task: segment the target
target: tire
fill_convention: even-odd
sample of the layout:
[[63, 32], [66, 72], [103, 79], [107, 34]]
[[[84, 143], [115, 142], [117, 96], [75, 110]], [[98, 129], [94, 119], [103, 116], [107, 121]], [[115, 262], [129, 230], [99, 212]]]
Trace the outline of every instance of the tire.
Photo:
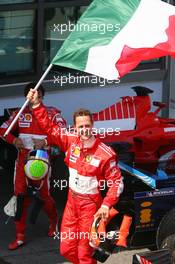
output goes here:
[[173, 264], [175, 264], [175, 234], [171, 235], [167, 237], [163, 240], [161, 245], [160, 246], [161, 249], [169, 249], [172, 259]]
[[[172, 256], [174, 259], [175, 253], [175, 208], [174, 208], [168, 212], [162, 219], [160, 223], [157, 231], [156, 240], [157, 248], [160, 249], [167, 248], [169, 249]], [[174, 260], [175, 262], [175, 259]]]

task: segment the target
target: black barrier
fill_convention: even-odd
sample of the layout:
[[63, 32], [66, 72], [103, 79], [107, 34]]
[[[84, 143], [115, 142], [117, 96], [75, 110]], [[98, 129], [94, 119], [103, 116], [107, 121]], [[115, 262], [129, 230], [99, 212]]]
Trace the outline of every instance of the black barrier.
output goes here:
[[[8, 171], [13, 174], [14, 164], [15, 166], [15, 161], [17, 157], [17, 149], [12, 145], [7, 143], [3, 140], [0, 137], [0, 166], [1, 166]], [[10, 115], [14, 109], [11, 109], [11, 111], [7, 109], [4, 109], [4, 116], [0, 116], [0, 125], [7, 120], [10, 116]]]
[[161, 250], [146, 252], [136, 254], [133, 256], [133, 260], [132, 264], [173, 264], [173, 262], [170, 253], [171, 252], [167, 249], [163, 249], [165, 250]]
[[0, 259], [0, 264], [9, 264], [11, 263], [4, 261], [1, 257]]
[[5, 142], [0, 138], [0, 166], [1, 166], [8, 171], [13, 172], [14, 167], [15, 165], [15, 161], [17, 157], [17, 150], [14, 146], [9, 144]]

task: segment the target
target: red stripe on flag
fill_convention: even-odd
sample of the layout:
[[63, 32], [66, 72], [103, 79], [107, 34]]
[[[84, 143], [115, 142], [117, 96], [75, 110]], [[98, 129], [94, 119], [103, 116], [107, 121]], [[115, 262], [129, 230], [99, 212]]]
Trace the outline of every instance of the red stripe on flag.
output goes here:
[[117, 61], [115, 65], [120, 77], [124, 76], [125, 74], [129, 72], [137, 66], [140, 62], [144, 60], [148, 60], [161, 57], [164, 56], [170, 55], [174, 57], [175, 57], [175, 38], [174, 40], [175, 32], [175, 15], [169, 17], [169, 26], [166, 32], [168, 38], [167, 42], [157, 44], [155, 47], [149, 48], [133, 48], [126, 46], [124, 46], [124, 47], [119, 60]]

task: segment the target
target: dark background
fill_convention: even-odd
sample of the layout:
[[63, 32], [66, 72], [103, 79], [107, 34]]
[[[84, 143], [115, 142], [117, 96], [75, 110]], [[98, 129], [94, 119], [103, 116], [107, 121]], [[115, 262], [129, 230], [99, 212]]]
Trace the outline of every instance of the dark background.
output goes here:
[[[12, 146], [6, 143], [1, 139], [0, 142], [0, 209], [0, 264], [10, 263], [11, 264], [54, 264], [67, 262], [64, 258], [60, 256], [59, 251], [59, 239], [49, 238], [47, 234], [49, 223], [48, 219], [44, 212], [41, 210], [35, 225], [29, 224], [29, 215], [28, 218], [26, 232], [26, 236], [27, 244], [14, 251], [8, 250], [8, 245], [15, 237], [15, 228], [14, 223], [12, 218], [10, 218], [8, 223], [6, 224], [8, 217], [3, 210], [4, 207], [10, 199], [13, 194], [13, 184], [14, 164], [17, 154], [16, 149]], [[65, 155], [61, 154], [54, 159], [52, 167], [51, 187], [51, 191], [52, 195], [56, 202], [57, 207], [59, 216], [59, 227], [60, 225], [61, 219], [66, 200], [67, 194], [67, 188], [61, 191], [57, 185], [54, 189], [54, 180], [59, 180], [63, 179], [68, 178], [68, 171], [64, 163], [64, 156]], [[30, 207], [27, 213], [30, 214]]]

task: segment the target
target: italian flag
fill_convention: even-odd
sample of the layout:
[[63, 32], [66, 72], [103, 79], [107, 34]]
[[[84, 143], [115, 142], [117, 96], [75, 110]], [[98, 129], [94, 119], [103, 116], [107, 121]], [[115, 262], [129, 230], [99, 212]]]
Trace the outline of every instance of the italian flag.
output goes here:
[[51, 63], [57, 65], [79, 70], [111, 80], [119, 79], [138, 65], [143, 60], [148, 60], [168, 55], [175, 56], [175, 7], [160, 0], [94, 0], [81, 17], [77, 23], [76, 27], [67, 38]]

